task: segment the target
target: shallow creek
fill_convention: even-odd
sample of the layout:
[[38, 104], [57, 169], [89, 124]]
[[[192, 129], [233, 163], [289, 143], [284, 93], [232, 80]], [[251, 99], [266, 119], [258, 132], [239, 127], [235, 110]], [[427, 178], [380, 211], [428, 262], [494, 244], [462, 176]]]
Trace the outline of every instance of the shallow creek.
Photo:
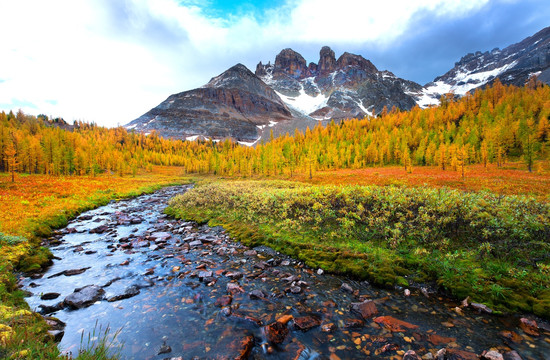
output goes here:
[[345, 278], [326, 274], [264, 247], [251, 249], [232, 241], [221, 228], [212, 228], [170, 218], [162, 213], [168, 200], [189, 187], [172, 187], [133, 199], [116, 202], [82, 214], [48, 241], [55, 258], [54, 263], [45, 273], [21, 280], [24, 289], [33, 294], [26, 299], [32, 308], [48, 316], [53, 316], [66, 324], [59, 346], [64, 351], [77, 355], [83, 333], [85, 341], [96, 326], [110, 327], [112, 333], [119, 330], [117, 342], [122, 344], [121, 353], [123, 359], [201, 359], [221, 358], [280, 359], [343, 359], [376, 358], [401, 359], [409, 349], [425, 359], [437, 358], [438, 350], [441, 359], [476, 359], [485, 351], [494, 350], [504, 355], [504, 359], [550, 359], [550, 328], [538, 318], [535, 326], [519, 316], [500, 316], [490, 315], [419, 289], [385, 290]]

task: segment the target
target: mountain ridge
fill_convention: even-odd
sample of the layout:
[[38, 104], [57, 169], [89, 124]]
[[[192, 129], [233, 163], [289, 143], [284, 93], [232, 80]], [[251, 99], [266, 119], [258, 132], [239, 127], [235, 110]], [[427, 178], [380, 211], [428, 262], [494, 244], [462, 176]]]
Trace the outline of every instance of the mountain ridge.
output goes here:
[[275, 136], [334, 120], [341, 121], [346, 119], [377, 115], [385, 108], [390, 109], [394, 107], [403, 110], [409, 110], [416, 106], [424, 107], [438, 105], [441, 96], [450, 92], [461, 97], [468, 92], [493, 83], [498, 77], [503, 84], [523, 85], [535, 77], [546, 83], [550, 83], [550, 26], [517, 43], [510, 45], [502, 50], [496, 48], [490, 51], [465, 54], [449, 71], [423, 86], [413, 81], [400, 78], [387, 70], [380, 71], [371, 61], [360, 55], [345, 52], [337, 58], [335, 52], [328, 46], [321, 47], [318, 63], [308, 62], [302, 55], [290, 48], [286, 48], [277, 54], [273, 63], [264, 64], [260, 61], [253, 72], [242, 64], [237, 64], [211, 80], [202, 87], [172, 95], [156, 107], [126, 125], [126, 129], [145, 132], [157, 131], [161, 136], [182, 139], [194, 139], [200, 136], [215, 139], [231, 138], [249, 145], [266, 138], [272, 129]]

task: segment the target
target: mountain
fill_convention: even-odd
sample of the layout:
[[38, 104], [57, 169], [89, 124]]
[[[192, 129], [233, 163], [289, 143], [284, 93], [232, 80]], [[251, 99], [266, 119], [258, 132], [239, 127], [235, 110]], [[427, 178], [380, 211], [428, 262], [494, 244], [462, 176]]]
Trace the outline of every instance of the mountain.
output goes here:
[[452, 92], [457, 95], [461, 96], [474, 89], [493, 83], [497, 78], [504, 84], [510, 84], [518, 86], [523, 86], [534, 76], [544, 83], [550, 84], [550, 26], [518, 43], [509, 46], [502, 50], [496, 48], [490, 51], [471, 53], [461, 58], [450, 71], [441, 76], [435, 78], [433, 82], [426, 84], [420, 93], [413, 94], [420, 106], [426, 106], [430, 104], [438, 104], [439, 97], [443, 94]]
[[200, 88], [172, 95], [159, 105], [126, 125], [126, 129], [148, 133], [154, 130], [164, 137], [183, 139], [194, 139], [200, 136], [216, 139], [232, 138], [244, 143], [252, 143], [269, 136], [271, 129], [276, 136], [287, 132], [293, 133], [295, 129], [304, 130], [308, 127], [312, 128], [320, 122], [325, 123], [332, 119], [338, 120], [376, 114], [384, 108], [396, 107], [407, 110], [416, 105], [415, 100], [407, 92], [419, 92], [423, 89], [419, 84], [398, 78], [389, 71], [380, 71], [369, 61], [358, 55], [345, 53], [336, 60], [334, 51], [324, 46], [320, 52], [319, 64], [311, 63], [306, 66], [306, 61], [301, 55], [290, 49], [285, 49], [278, 54], [273, 65], [259, 63], [254, 74], [242, 64], [235, 65]]
[[285, 49], [276, 56], [274, 64], [263, 65], [260, 61], [256, 68], [256, 74], [267, 84], [272, 87], [288, 106], [295, 109], [303, 115], [319, 120], [333, 119], [360, 118], [378, 113], [385, 107], [390, 108], [394, 106], [404, 110], [410, 109], [416, 105], [414, 98], [406, 93], [421, 91], [422, 87], [416, 83], [398, 78], [389, 71], [380, 71], [368, 60], [359, 55], [350, 54], [346, 52], [336, 59], [334, 51], [325, 46], [320, 50], [320, 58], [317, 64], [313, 63], [306, 64], [306, 60], [298, 53], [290, 49]]
[[408, 110], [417, 105], [423, 107], [439, 104], [440, 95], [451, 93], [461, 96], [468, 92], [491, 83], [499, 78], [502, 83], [522, 86], [535, 76], [543, 82], [550, 83], [550, 26], [518, 43], [509, 46], [502, 50], [496, 48], [491, 51], [468, 54], [460, 59], [451, 70], [424, 86], [398, 77], [386, 70], [382, 71], [364, 57], [346, 52], [337, 59], [333, 50], [325, 46], [320, 50], [318, 62], [308, 64], [301, 54], [291, 49], [284, 49], [275, 58], [274, 63], [258, 63], [254, 74], [242, 64], [235, 65], [200, 88], [172, 95], [159, 105], [127, 125], [126, 128], [147, 133], [156, 130], [161, 136], [182, 139], [194, 139], [200, 136], [216, 139], [231, 138], [247, 144], [253, 144], [261, 139], [268, 140], [272, 129], [274, 136], [314, 127], [319, 122], [324, 124], [333, 119], [337, 121], [349, 118], [359, 118], [376, 115], [386, 108], [396, 107], [402, 110]]
[[140, 117], [127, 124], [125, 128], [147, 133], [155, 130], [159, 132], [161, 136], [179, 139], [187, 139], [202, 136], [219, 139], [224, 138], [232, 138], [247, 141], [254, 141], [259, 137], [261, 129], [271, 123], [294, 118], [290, 110], [275, 92], [242, 64], [237, 64], [220, 75], [213, 78], [203, 87], [169, 96], [166, 100]]

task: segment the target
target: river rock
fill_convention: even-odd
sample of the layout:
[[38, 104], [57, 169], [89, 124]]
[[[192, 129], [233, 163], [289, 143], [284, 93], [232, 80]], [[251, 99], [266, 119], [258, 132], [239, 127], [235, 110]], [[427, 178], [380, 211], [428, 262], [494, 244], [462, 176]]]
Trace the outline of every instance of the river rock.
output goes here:
[[375, 318], [374, 321], [379, 324], [383, 325], [391, 331], [394, 332], [404, 332], [406, 327], [406, 329], [414, 329], [418, 328], [418, 326], [401, 320], [395, 318], [391, 316], [382, 316]]
[[294, 326], [297, 330], [306, 331], [307, 331], [314, 327], [319, 326], [321, 325], [321, 321], [318, 317], [312, 316], [300, 316], [302, 317], [298, 317], [294, 318]]
[[350, 318], [351, 319], [344, 319], [344, 328], [359, 328], [363, 327], [365, 323], [364, 322], [363, 320]]
[[80, 289], [79, 289], [65, 298], [64, 303], [69, 307], [74, 309], [78, 309], [90, 306], [95, 302], [102, 299], [105, 292], [101, 287], [94, 285], [89, 285]]
[[346, 283], [342, 283], [341, 287], [340, 288], [341, 290], [345, 292], [352, 293], [354, 292], [353, 288], [348, 284]]
[[192, 247], [198, 247], [203, 245], [202, 241], [200, 240], [194, 240], [196, 241], [192, 241], [188, 244]]
[[255, 250], [248, 250], [243, 253], [246, 256], [255, 256], [257, 255], [257, 251]]
[[230, 271], [225, 274], [225, 276], [231, 279], [237, 280], [243, 277], [243, 273], [242, 272]]
[[166, 354], [172, 352], [172, 348], [168, 345], [166, 343], [162, 343], [164, 344], [160, 347], [158, 352], [157, 355]]
[[224, 295], [217, 299], [215, 303], [215, 306], [221, 307], [225, 307], [231, 305], [232, 301], [232, 296], [228, 295]]
[[156, 232], [152, 234], [151, 234], [149, 238], [154, 241], [159, 242], [165, 241], [171, 238], [172, 236], [170, 233], [166, 232]]
[[270, 343], [277, 344], [282, 343], [285, 339], [289, 332], [286, 324], [277, 321], [264, 327], [263, 329], [267, 339]]
[[504, 360], [503, 355], [498, 352], [498, 351], [491, 350], [489, 351], [484, 351], [481, 356], [481, 359], [484, 360]]
[[244, 292], [244, 289], [237, 283], [229, 282], [226, 286], [227, 293], [228, 292], [232, 294], [240, 292]]
[[525, 318], [521, 318], [520, 321], [520, 328], [526, 333], [533, 336], [538, 336], [540, 335], [536, 321]]
[[250, 299], [262, 299], [266, 298], [266, 294], [261, 290], [258, 289], [251, 291], [249, 294]]
[[64, 303], [62, 302], [60, 302], [52, 306], [42, 304], [38, 306], [40, 310], [38, 312], [41, 314], [45, 315], [53, 313], [63, 309], [64, 307]]
[[479, 312], [484, 312], [489, 314], [493, 313], [493, 310], [486, 306], [486, 305], [478, 303], [471, 303], [470, 306], [471, 307]]
[[352, 303], [351, 306], [351, 310], [356, 313], [360, 314], [363, 318], [364, 319], [368, 319], [372, 317], [377, 314], [378, 314], [378, 311], [374, 301], [370, 300], [366, 300], [360, 303]]
[[107, 225], [102, 225], [100, 226], [89, 230], [89, 233], [93, 234], [94, 233], [98, 234], [102, 234], [110, 229], [109, 228]]
[[40, 298], [42, 300], [52, 300], [57, 298], [61, 295], [59, 293], [51, 292], [52, 293], [47, 293], [43, 294]]
[[208, 279], [213, 277], [213, 272], [211, 271], [200, 271], [198, 274], [199, 281], [204, 281], [202, 280]]
[[64, 331], [62, 330], [48, 330], [47, 333], [53, 338], [54, 342], [58, 342], [57, 343], [61, 341], [64, 335]]
[[415, 351], [411, 350], [410, 350], [406, 352], [403, 357], [403, 360], [421, 360], [421, 358], [417, 355]]
[[113, 296], [107, 299], [108, 302], [112, 302], [125, 299], [130, 298], [139, 294], [140, 294], [140, 291], [137, 286], [129, 286], [122, 294]]

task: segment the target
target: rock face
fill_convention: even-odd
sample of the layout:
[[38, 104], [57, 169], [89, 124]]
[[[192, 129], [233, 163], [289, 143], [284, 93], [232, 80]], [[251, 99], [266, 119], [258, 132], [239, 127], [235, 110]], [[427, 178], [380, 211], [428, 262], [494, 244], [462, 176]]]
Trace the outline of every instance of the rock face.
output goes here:
[[339, 119], [362, 117], [379, 113], [385, 106], [389, 109], [395, 106], [406, 111], [416, 105], [415, 101], [407, 92], [420, 92], [422, 88], [419, 84], [398, 78], [389, 71], [380, 71], [368, 60], [359, 55], [346, 52], [337, 59], [333, 50], [326, 46], [320, 50], [319, 64], [311, 63], [306, 67], [306, 61], [301, 55], [290, 49], [285, 49], [277, 56], [274, 64], [269, 63], [265, 65], [259, 63], [256, 68], [256, 74], [279, 94], [289, 108], [304, 116], [318, 120]]
[[243, 65], [238, 64], [213, 79], [204, 87], [172, 95], [159, 105], [126, 126], [127, 128], [147, 133], [156, 130], [161, 136], [179, 139], [186, 139], [204, 136], [217, 139], [226, 138], [232, 138], [245, 141], [254, 141], [259, 137], [260, 133], [258, 126], [266, 126], [272, 121], [288, 120], [292, 118], [290, 111], [274, 91]]
[[550, 26], [520, 42], [509, 46], [502, 50], [496, 48], [490, 51], [470, 53], [462, 57], [451, 70], [441, 76], [436, 77], [433, 82], [427, 84], [422, 91], [415, 97], [421, 106], [431, 103], [438, 103], [437, 99], [444, 93], [452, 92], [461, 96], [472, 90], [492, 83], [498, 78], [504, 84], [510, 84], [518, 86], [524, 86], [533, 76], [537, 76], [538, 80], [550, 84]]

